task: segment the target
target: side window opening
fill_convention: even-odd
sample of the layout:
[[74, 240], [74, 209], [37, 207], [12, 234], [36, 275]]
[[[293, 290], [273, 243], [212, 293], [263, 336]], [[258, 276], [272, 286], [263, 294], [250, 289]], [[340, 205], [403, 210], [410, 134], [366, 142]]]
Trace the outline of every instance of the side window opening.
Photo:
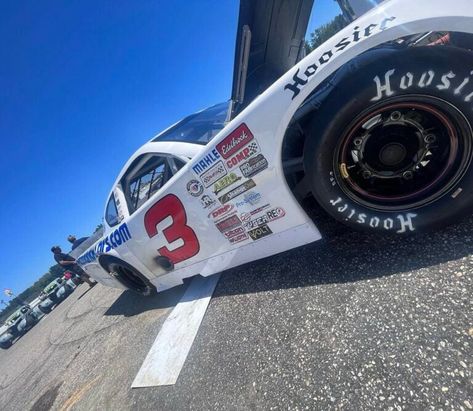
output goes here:
[[167, 179], [168, 169], [165, 159], [160, 159], [159, 163], [151, 167], [153, 168], [146, 170], [142, 170], [139, 175], [132, 179], [129, 185], [130, 201], [133, 211], [137, 209], [155, 193], [159, 190]]
[[152, 154], [146, 154], [135, 159], [121, 180], [121, 185], [125, 195], [128, 206], [129, 214], [133, 213], [138, 209], [149, 199], [164, 186], [165, 183], [185, 165], [185, 161], [164, 155]]
[[110, 197], [106, 208], [105, 219], [107, 223], [110, 227], [117, 225], [120, 221], [114, 195], [112, 194]]

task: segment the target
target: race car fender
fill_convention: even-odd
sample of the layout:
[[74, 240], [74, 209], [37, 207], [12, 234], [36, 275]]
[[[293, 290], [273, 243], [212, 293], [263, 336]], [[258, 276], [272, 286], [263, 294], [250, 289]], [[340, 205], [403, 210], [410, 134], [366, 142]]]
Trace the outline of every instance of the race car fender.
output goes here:
[[[129, 235], [113, 234], [113, 253], [133, 266], [138, 260], [142, 273], [149, 278], [159, 291], [180, 284], [184, 278], [197, 274], [205, 276], [318, 240], [321, 234], [296, 200], [286, 182], [282, 168], [281, 151], [285, 132], [294, 114], [308, 96], [318, 85], [339, 68], [362, 53], [383, 43], [409, 35], [431, 31], [454, 31], [473, 32], [473, 9], [469, 0], [419, 0], [415, 2], [404, 0], [391, 0], [383, 3], [342, 30], [310, 54], [279, 79], [234, 119], [154, 196], [121, 224], [126, 224]], [[378, 90], [379, 94], [390, 91], [380, 78]], [[167, 269], [163, 269], [161, 257], [168, 259], [170, 263]]]

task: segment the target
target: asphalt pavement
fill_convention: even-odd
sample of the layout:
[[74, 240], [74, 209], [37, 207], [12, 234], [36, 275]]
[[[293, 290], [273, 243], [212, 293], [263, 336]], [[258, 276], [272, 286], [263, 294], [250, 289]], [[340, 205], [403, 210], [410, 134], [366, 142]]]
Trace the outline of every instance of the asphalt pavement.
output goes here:
[[323, 241], [224, 272], [217, 287], [187, 360], [176, 384], [172, 386], [134, 389], [130, 386], [164, 321], [185, 290], [185, 285], [147, 299], [99, 285], [90, 290], [84, 284], [11, 348], [0, 352], [0, 410], [198, 410], [209, 409], [252, 410], [256, 409], [385, 410], [473, 410], [473, 237], [473, 217], [439, 232], [405, 238], [374, 236], [352, 232], [322, 217]]

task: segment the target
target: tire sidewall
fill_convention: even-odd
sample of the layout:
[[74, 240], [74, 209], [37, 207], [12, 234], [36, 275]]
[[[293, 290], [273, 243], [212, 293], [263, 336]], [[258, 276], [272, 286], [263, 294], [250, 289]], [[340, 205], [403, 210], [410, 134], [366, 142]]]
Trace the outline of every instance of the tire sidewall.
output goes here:
[[[469, 123], [473, 125], [473, 94], [471, 101], [465, 101], [473, 90], [473, 77], [456, 93], [459, 87], [471, 74], [464, 59], [467, 52], [473, 64], [472, 55], [466, 51], [445, 47], [435, 50], [431, 48], [422, 48], [405, 50], [366, 67], [361, 67], [355, 77], [341, 82], [324, 103], [310, 125], [311, 137], [317, 136], [317, 130], [324, 130], [319, 137], [311, 138], [306, 145], [304, 161], [315, 197], [323, 208], [336, 219], [357, 229], [387, 233], [402, 234], [429, 230], [441, 227], [452, 222], [462, 214], [469, 212], [472, 200], [473, 174], [470, 166], [465, 173], [447, 193], [432, 203], [406, 211], [384, 211], [372, 209], [361, 204], [348, 197], [340, 186], [334, 165], [333, 156], [338, 147], [342, 135], [351, 122], [363, 111], [406, 95], [428, 95], [448, 102], [464, 114]], [[432, 71], [435, 75], [430, 79]]]

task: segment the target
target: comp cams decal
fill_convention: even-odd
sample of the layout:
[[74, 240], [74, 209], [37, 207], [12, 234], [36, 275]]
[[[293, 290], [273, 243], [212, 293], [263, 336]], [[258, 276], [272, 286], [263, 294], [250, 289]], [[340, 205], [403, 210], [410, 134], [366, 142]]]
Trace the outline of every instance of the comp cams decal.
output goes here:
[[256, 140], [254, 140], [246, 146], [240, 151], [226, 161], [226, 165], [229, 170], [236, 166], [245, 161], [254, 155], [260, 152], [260, 148]]
[[336, 200], [330, 200], [330, 204], [338, 209], [337, 211], [345, 216], [345, 220], [352, 220], [361, 225], [368, 225], [373, 228], [379, 228], [388, 231], [396, 231], [396, 233], [404, 233], [407, 231], [415, 231], [414, 220], [417, 214], [411, 213], [399, 214], [394, 218], [382, 218], [364, 213], [360, 213], [356, 210], [352, 208], [346, 203], [343, 202], [342, 198], [338, 197]]
[[224, 204], [228, 202], [254, 187], [256, 186], [256, 185], [252, 179], [249, 179], [242, 184], [238, 186], [232, 190], [222, 196], [218, 198], [221, 203]]
[[254, 137], [252, 133], [244, 122], [219, 143], [217, 144], [216, 149], [221, 156], [225, 159], [227, 159], [238, 151], [243, 147], [249, 143]]
[[389, 23], [396, 19], [393, 16], [385, 18], [377, 24], [375, 23], [370, 24], [366, 27], [360, 29], [360, 26], [355, 26], [350, 37], [344, 37], [331, 49], [319, 54], [318, 58], [316, 57], [317, 62], [309, 65], [301, 75], [299, 67], [295, 72], [292, 78], [292, 82], [285, 85], [284, 89], [293, 93], [291, 99], [294, 99], [308, 82], [312, 76], [314, 76], [318, 69], [329, 62], [335, 54], [342, 51], [351, 45], [357, 43], [365, 38], [370, 37], [373, 33], [383, 31], [388, 27]]

